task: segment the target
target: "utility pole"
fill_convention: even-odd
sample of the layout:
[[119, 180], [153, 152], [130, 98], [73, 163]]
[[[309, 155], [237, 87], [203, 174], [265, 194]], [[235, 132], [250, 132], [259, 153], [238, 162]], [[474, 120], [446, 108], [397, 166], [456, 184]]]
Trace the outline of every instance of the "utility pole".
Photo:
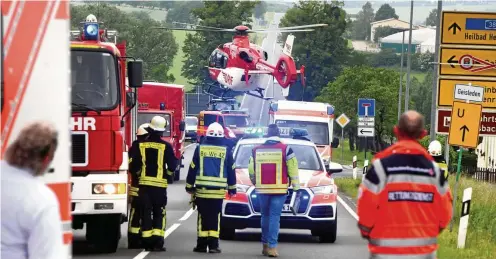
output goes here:
[[404, 52], [405, 30], [403, 30], [402, 33], [402, 39], [401, 52], [400, 71], [400, 85], [398, 99], [398, 122], [399, 122], [401, 114], [401, 104], [403, 88], [402, 82], [403, 74], [403, 65], [404, 61], [403, 56], [404, 58]]
[[413, 18], [413, 0], [411, 0], [410, 20], [409, 35], [408, 51], [407, 62], [407, 79], [405, 93], [405, 110], [406, 112], [409, 108], [409, 94], [410, 82], [411, 62], [411, 48], [412, 38]]
[[437, 122], [436, 120], [437, 110], [436, 112], [437, 96], [438, 70], [439, 68], [439, 57], [438, 57], [440, 46], [440, 23], [442, 12], [442, 0], [438, 0], [437, 14], [436, 33], [434, 64], [433, 76], [432, 95], [431, 107], [430, 130], [430, 142], [434, 141], [436, 138], [435, 126]]

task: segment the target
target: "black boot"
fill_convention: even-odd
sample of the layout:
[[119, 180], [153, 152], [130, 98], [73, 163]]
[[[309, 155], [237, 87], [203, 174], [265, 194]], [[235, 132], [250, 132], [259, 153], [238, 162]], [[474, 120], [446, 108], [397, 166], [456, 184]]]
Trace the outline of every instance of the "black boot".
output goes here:
[[202, 237], [198, 237], [197, 240], [197, 244], [193, 251], [199, 253], [207, 253], [207, 238]]
[[219, 242], [218, 238], [210, 237], [209, 236], [208, 241], [209, 253], [221, 253], [221, 249], [219, 247]]

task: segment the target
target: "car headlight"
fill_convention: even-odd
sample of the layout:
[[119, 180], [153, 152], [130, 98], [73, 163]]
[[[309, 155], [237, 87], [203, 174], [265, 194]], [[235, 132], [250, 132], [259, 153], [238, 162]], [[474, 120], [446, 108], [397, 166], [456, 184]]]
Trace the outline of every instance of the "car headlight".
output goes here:
[[310, 188], [314, 194], [329, 194], [334, 193], [334, 186], [332, 185], [328, 185], [324, 186], [321, 186]]
[[250, 186], [249, 185], [237, 184], [236, 185], [236, 191], [241, 193], [245, 193], [249, 190]]
[[124, 194], [126, 193], [127, 185], [126, 183], [96, 183], [92, 184], [92, 194], [103, 194], [101, 195], [108, 194]]

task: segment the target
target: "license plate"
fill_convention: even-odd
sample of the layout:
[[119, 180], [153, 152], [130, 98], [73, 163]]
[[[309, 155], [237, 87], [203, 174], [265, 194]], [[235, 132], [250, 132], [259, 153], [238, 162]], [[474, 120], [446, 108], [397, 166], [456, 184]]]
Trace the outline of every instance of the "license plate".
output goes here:
[[289, 135], [290, 131], [290, 128], [286, 127], [282, 127], [280, 128], [279, 128], [281, 136], [282, 135]]
[[283, 211], [290, 211], [290, 205], [288, 204], [284, 204], [283, 207]]

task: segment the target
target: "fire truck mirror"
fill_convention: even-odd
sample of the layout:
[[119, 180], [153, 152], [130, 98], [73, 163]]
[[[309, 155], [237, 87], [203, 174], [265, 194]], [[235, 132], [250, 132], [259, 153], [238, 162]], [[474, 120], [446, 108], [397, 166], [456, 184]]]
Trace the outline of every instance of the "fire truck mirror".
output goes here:
[[185, 131], [185, 121], [181, 121], [179, 126], [179, 130], [181, 131]]
[[129, 61], [128, 64], [128, 71], [129, 87], [133, 88], [137, 88], [142, 87], [143, 83], [143, 76], [142, 61]]
[[126, 93], [126, 105], [129, 109], [129, 107], [134, 107], [136, 100], [135, 95], [136, 97], [135, 93], [131, 92], [127, 92], [129, 93]]

